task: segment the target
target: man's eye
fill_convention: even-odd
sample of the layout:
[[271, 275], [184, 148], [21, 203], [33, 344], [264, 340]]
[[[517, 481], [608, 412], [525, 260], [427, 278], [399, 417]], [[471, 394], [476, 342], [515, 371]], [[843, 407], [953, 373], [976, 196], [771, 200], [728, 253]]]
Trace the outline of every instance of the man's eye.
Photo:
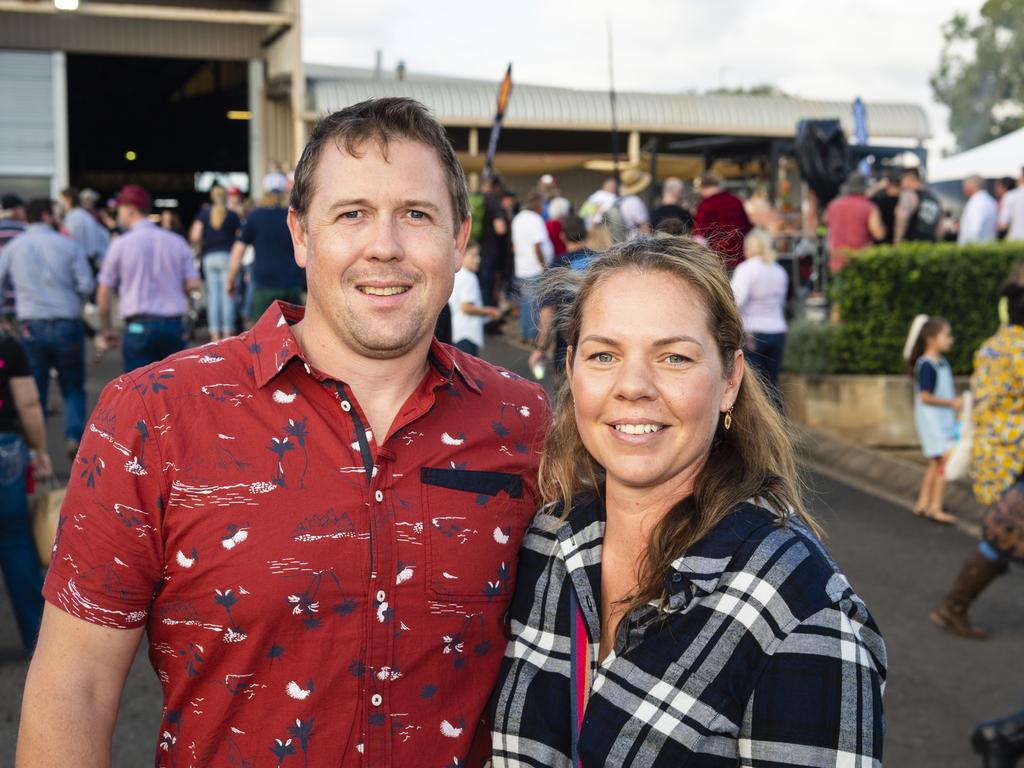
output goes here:
[[340, 219], [355, 220], [360, 216], [361, 212], [357, 210], [358, 211], [349, 211], [341, 213], [339, 217]]
[[425, 212], [416, 210], [411, 210], [413, 211], [409, 211], [409, 215], [412, 219], [417, 220], [425, 220], [429, 218]]

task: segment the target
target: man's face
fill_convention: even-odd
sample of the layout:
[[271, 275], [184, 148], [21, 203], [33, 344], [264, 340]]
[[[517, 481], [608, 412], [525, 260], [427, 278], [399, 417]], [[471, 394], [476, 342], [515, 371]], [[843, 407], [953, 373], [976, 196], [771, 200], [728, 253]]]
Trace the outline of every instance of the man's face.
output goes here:
[[437, 316], [451, 294], [455, 272], [460, 268], [470, 229], [468, 218], [456, 231], [445, 173], [436, 152], [422, 142], [392, 139], [387, 148], [387, 160], [378, 145], [371, 141], [358, 148], [362, 157], [351, 156], [334, 144], [324, 146], [315, 173], [315, 191], [303, 223], [293, 211], [288, 211], [297, 264], [306, 269], [308, 289], [307, 313], [324, 321], [337, 341], [359, 356], [386, 360], [404, 355], [432, 334]]

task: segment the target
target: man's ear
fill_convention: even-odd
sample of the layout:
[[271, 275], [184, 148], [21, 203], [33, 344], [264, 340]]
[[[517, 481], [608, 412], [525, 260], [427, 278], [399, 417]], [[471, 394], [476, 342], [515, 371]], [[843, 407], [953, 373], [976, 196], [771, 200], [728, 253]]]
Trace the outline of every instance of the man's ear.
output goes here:
[[471, 216], [464, 220], [456, 233], [455, 240], [455, 260], [453, 266], [456, 272], [461, 268], [464, 260], [465, 252], [469, 241], [471, 230], [472, 220]]
[[292, 240], [295, 260], [298, 266], [305, 268], [307, 264], [307, 235], [303, 219], [293, 208], [289, 208], [287, 218], [287, 222]]

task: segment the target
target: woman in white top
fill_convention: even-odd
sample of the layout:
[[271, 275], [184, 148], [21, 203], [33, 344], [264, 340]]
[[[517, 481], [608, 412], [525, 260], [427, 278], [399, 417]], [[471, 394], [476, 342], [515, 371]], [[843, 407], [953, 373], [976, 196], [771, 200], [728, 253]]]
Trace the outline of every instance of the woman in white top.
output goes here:
[[744, 249], [745, 260], [736, 267], [731, 280], [735, 300], [742, 317], [744, 329], [747, 335], [746, 352], [747, 359], [761, 377], [777, 408], [782, 411], [782, 402], [778, 382], [787, 329], [785, 310], [788, 293], [789, 275], [776, 261], [776, 257], [769, 232], [758, 228], [751, 231], [745, 238]]

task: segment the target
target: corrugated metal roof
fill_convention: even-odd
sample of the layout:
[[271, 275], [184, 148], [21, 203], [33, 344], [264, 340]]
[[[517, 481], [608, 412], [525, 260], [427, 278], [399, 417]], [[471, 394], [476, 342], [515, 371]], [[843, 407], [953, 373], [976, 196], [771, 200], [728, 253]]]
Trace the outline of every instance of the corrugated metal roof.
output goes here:
[[[710, 95], [625, 92], [617, 94], [617, 116], [620, 129], [626, 131], [777, 137], [792, 137], [798, 120], [812, 118], [839, 118], [848, 134], [853, 132], [852, 106], [849, 102], [811, 100], [778, 96]], [[375, 80], [371, 70], [307, 65], [311, 109], [320, 115], [368, 98], [388, 96], [408, 96], [425, 103], [446, 125], [487, 127], [493, 121], [498, 83], [431, 76], [411, 77], [399, 82], [390, 75]], [[607, 130], [612, 121], [608, 93], [515, 83], [505, 123], [508, 128]], [[931, 135], [926, 113], [919, 105], [894, 103], [867, 103], [868, 133], [873, 142], [879, 138], [923, 140]]]

